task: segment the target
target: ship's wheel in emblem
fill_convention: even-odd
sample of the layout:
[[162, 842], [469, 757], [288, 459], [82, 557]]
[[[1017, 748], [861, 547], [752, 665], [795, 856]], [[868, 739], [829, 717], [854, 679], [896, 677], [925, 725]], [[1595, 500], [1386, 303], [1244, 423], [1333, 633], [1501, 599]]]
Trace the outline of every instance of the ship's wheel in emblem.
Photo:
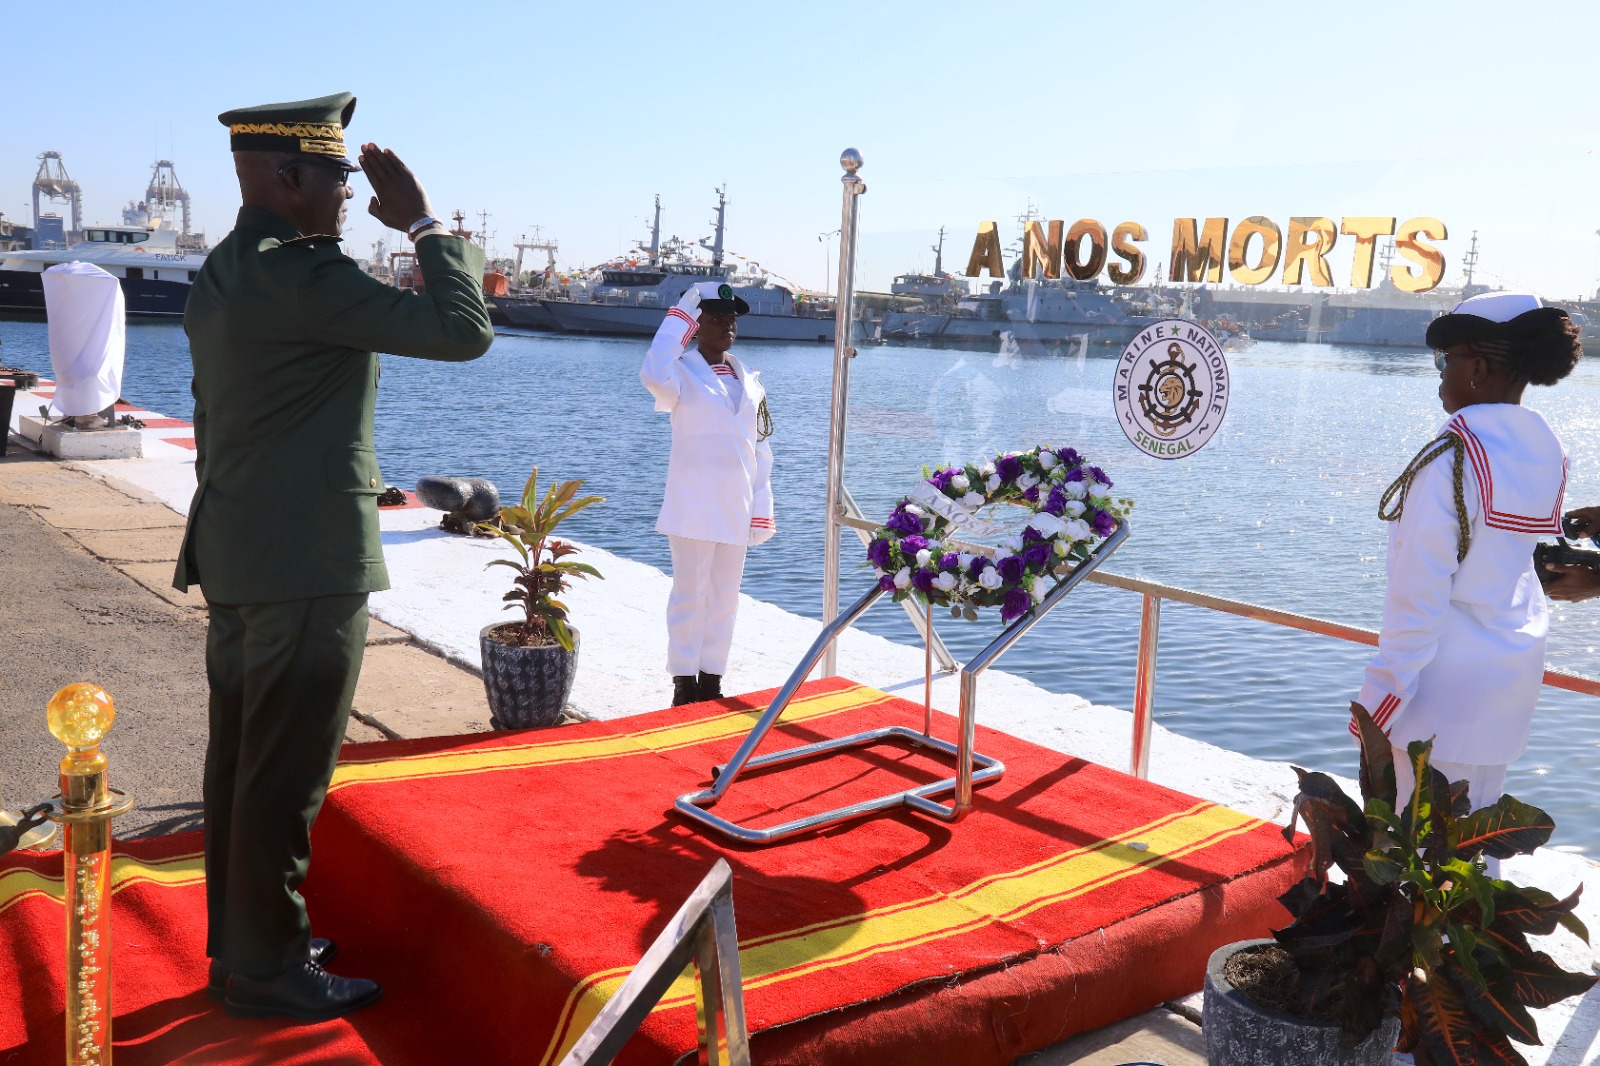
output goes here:
[[1203, 392], [1197, 385], [1195, 375], [1198, 364], [1185, 362], [1182, 345], [1172, 342], [1167, 347], [1167, 358], [1159, 362], [1150, 359], [1150, 371], [1145, 382], [1138, 386], [1140, 409], [1155, 433], [1162, 436], [1170, 436], [1189, 423], [1199, 409]]

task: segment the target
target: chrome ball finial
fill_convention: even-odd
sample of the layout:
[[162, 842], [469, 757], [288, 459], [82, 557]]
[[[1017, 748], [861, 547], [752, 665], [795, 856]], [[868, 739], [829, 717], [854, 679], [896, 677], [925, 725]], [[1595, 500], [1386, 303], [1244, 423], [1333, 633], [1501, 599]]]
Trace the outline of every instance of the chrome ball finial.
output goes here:
[[862, 156], [857, 149], [847, 147], [840, 156], [840, 165], [848, 175], [855, 175], [863, 164]]

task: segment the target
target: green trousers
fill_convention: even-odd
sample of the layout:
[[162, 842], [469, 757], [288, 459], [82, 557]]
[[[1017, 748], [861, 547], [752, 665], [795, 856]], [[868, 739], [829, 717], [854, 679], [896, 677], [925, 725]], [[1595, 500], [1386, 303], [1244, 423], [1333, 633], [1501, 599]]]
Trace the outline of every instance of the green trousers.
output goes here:
[[203, 786], [208, 919], [207, 953], [234, 972], [261, 979], [274, 976], [308, 959], [310, 926], [299, 888], [310, 865], [310, 829], [325, 797], [342, 741], [361, 665], [367, 629], [366, 593], [261, 604], [211, 605], [206, 661], [210, 686], [209, 735]]

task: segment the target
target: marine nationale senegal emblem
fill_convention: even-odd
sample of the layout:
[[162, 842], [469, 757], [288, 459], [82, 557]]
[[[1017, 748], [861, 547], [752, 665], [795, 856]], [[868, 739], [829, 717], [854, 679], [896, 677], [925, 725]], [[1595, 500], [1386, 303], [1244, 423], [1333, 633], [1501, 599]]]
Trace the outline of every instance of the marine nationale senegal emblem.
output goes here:
[[1200, 449], [1215, 433], [1225, 416], [1229, 395], [1228, 369], [1222, 347], [1208, 331], [1196, 323], [1173, 319], [1151, 324], [1132, 339], [1120, 356], [1114, 377], [1113, 396], [1117, 421], [1131, 442], [1147, 454], [1164, 459], [1182, 458]]

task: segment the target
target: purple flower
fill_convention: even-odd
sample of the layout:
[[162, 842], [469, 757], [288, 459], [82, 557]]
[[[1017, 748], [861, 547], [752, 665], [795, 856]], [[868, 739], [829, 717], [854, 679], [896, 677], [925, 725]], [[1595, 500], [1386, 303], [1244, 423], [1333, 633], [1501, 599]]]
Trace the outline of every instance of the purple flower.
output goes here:
[[1100, 468], [1091, 466], [1087, 468], [1088, 473], [1096, 480], [1109, 487], [1113, 484]]
[[1003, 602], [1001, 612], [1001, 619], [1003, 623], [1008, 623], [1022, 616], [1032, 607], [1032, 599], [1028, 592], [1019, 588], [1010, 591], [1006, 596]]
[[1044, 508], [1045, 511], [1053, 515], [1060, 516], [1064, 511], [1067, 497], [1060, 487], [1055, 487], [1051, 490]]
[[1033, 486], [1023, 492], [1023, 497], [1031, 503], [1037, 503], [1039, 499], [1039, 486]]
[[885, 524], [889, 530], [903, 534], [920, 534], [922, 530], [921, 518], [907, 511], [903, 501]]
[[950, 482], [958, 471], [954, 469], [948, 468], [936, 472], [926, 480], [936, 487], [942, 492], [948, 488]]
[[941, 570], [959, 570], [959, 558], [957, 553], [949, 552], [942, 556], [938, 563]]
[[895, 592], [895, 585], [893, 575], [886, 574], [881, 576], [878, 582], [878, 587], [881, 591], [891, 593]]
[[1025, 564], [1023, 557], [1016, 555], [1012, 555], [998, 561], [996, 566], [1002, 579], [1008, 583], [1014, 584], [1020, 582], [1024, 576]]
[[1022, 465], [1020, 459], [1013, 455], [1006, 455], [996, 461], [996, 471], [1003, 482], [1013, 482], [1022, 474]]
[[991, 560], [984, 556], [975, 556], [969, 567], [969, 574], [975, 579], [991, 564]]
[[1068, 471], [1063, 480], [1067, 482], [1080, 482], [1085, 480], [1085, 471], [1080, 467]]
[[1073, 448], [1059, 449], [1057, 454], [1063, 464], [1070, 466], [1078, 466], [1081, 462], [1081, 456]]
[[892, 550], [888, 538], [880, 538], [872, 541], [869, 545], [867, 551], [868, 560], [880, 571], [889, 569]]
[[1052, 555], [1051, 545], [1047, 542], [1035, 542], [1026, 548], [1021, 555], [1028, 567], [1035, 568], [1041, 568], [1048, 563]]
[[900, 543], [901, 550], [909, 556], [914, 556], [929, 546], [928, 540], [919, 533], [904, 537]]
[[931, 594], [933, 590], [934, 573], [930, 569], [920, 568], [911, 575], [911, 580], [914, 587], [926, 594]]
[[1096, 534], [1102, 537], [1108, 536], [1116, 529], [1116, 522], [1114, 516], [1109, 511], [1097, 511], [1090, 521], [1091, 527]]
[[1031, 525], [1024, 528], [1021, 535], [1025, 543], [1036, 541], [1048, 540]]

